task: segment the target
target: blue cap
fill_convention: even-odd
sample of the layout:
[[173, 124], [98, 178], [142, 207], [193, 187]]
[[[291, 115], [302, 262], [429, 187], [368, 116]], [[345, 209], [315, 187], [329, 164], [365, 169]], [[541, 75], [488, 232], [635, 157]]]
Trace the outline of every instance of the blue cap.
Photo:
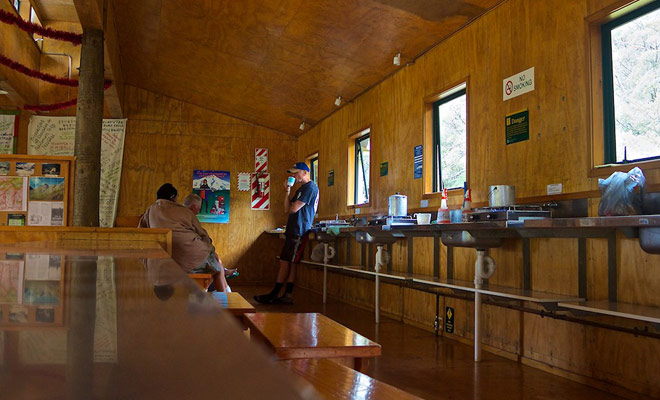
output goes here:
[[310, 170], [306, 163], [302, 162], [298, 162], [294, 164], [294, 166], [290, 169], [286, 171], [289, 173], [294, 173], [299, 171], [300, 170], [306, 171], [309, 172]]

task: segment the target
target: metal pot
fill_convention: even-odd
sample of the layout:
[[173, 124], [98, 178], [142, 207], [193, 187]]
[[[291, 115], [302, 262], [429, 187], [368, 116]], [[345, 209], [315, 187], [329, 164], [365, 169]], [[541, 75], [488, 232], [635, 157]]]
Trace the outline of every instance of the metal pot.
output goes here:
[[489, 207], [507, 207], [505, 206], [515, 205], [515, 187], [507, 185], [494, 185], [490, 187], [488, 198], [489, 202]]
[[397, 193], [389, 197], [388, 206], [388, 216], [407, 216], [407, 196], [401, 195], [398, 191]]

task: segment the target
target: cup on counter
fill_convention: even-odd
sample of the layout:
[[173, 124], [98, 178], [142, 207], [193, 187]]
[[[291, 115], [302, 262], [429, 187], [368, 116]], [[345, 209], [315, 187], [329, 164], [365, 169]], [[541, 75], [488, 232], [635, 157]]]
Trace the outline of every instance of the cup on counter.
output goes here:
[[425, 225], [430, 224], [431, 218], [431, 213], [417, 213], [413, 215], [416, 220], [418, 225]]
[[291, 176], [290, 175], [287, 179], [287, 186], [292, 187], [295, 183], [295, 177]]
[[450, 222], [453, 223], [459, 223], [463, 222], [462, 219], [462, 210], [458, 209], [454, 210], [451, 210], [450, 213]]

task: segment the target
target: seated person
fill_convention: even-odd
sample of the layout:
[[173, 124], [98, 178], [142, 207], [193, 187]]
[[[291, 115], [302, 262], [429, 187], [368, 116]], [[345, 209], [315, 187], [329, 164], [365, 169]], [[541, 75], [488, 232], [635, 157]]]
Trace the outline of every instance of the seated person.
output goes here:
[[215, 256], [215, 250], [207, 233], [201, 226], [195, 215], [186, 207], [177, 203], [177, 191], [171, 183], [165, 183], [158, 189], [156, 202], [150, 206], [142, 216], [138, 224], [138, 228], [164, 228], [172, 230], [172, 257], [186, 273], [208, 273], [212, 274], [215, 287], [222, 291], [227, 292], [231, 291], [226, 282], [224, 271]]
[[[183, 204], [188, 208], [196, 215], [201, 211], [202, 200], [200, 196], [194, 193], [190, 193], [184, 200]], [[236, 277], [240, 274], [239, 273], [236, 268], [230, 269], [225, 268], [222, 262], [219, 258], [216, 253], [215, 257], [220, 265], [224, 268], [226, 278], [229, 279]], [[204, 228], [200, 228], [203, 230], [203, 236], [208, 237], [211, 242], [212, 242], [207, 232]]]

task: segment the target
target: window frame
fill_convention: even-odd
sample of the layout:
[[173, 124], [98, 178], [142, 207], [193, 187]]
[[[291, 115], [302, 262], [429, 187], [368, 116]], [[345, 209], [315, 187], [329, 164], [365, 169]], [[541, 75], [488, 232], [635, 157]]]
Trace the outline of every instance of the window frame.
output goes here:
[[639, 17], [660, 9], [660, 1], [654, 1], [627, 13], [605, 22], [600, 27], [602, 66], [603, 137], [603, 163], [607, 165], [626, 165], [632, 163], [660, 160], [660, 154], [654, 156], [631, 160], [617, 161], [616, 148], [616, 131], [614, 97], [613, 61], [611, 39], [611, 34], [612, 30], [633, 20]]
[[[318, 186], [319, 185], [318, 176], [318, 168], [319, 156], [318, 152], [316, 152], [309, 155], [306, 159], [306, 161], [310, 169], [310, 179], [315, 182]], [[317, 164], [317, 172], [315, 175], [313, 165], [315, 161]]]
[[[432, 190], [434, 194], [442, 191], [442, 187], [439, 187], [440, 182], [437, 180], [442, 176], [440, 167], [441, 163], [440, 138], [440, 132], [439, 107], [444, 104], [449, 102], [464, 95], [466, 96], [466, 148], [467, 146], [467, 82], [458, 85], [453, 88], [443, 92], [438, 100], [432, 103], [432, 119], [433, 123], [432, 132]], [[446, 188], [450, 190], [462, 189], [462, 186], [458, 187]], [[466, 161], [466, 181], [467, 179], [467, 159]], [[465, 87], [459, 89], [460, 85]], [[467, 147], [466, 149], [466, 158], [467, 156]]]
[[[363, 155], [361, 143], [368, 139], [370, 150], [371, 148], [371, 141], [370, 130], [368, 132], [356, 138], [354, 142], [355, 146], [354, 173], [354, 205], [368, 204], [370, 200], [369, 192], [370, 188], [370, 182], [367, 182], [367, 174], [371, 173], [371, 167], [368, 172], [365, 172], [364, 167], [364, 155]], [[359, 189], [358, 177], [359, 167], [362, 171], [362, 174], [366, 198], [364, 202], [359, 201], [358, 197]]]

